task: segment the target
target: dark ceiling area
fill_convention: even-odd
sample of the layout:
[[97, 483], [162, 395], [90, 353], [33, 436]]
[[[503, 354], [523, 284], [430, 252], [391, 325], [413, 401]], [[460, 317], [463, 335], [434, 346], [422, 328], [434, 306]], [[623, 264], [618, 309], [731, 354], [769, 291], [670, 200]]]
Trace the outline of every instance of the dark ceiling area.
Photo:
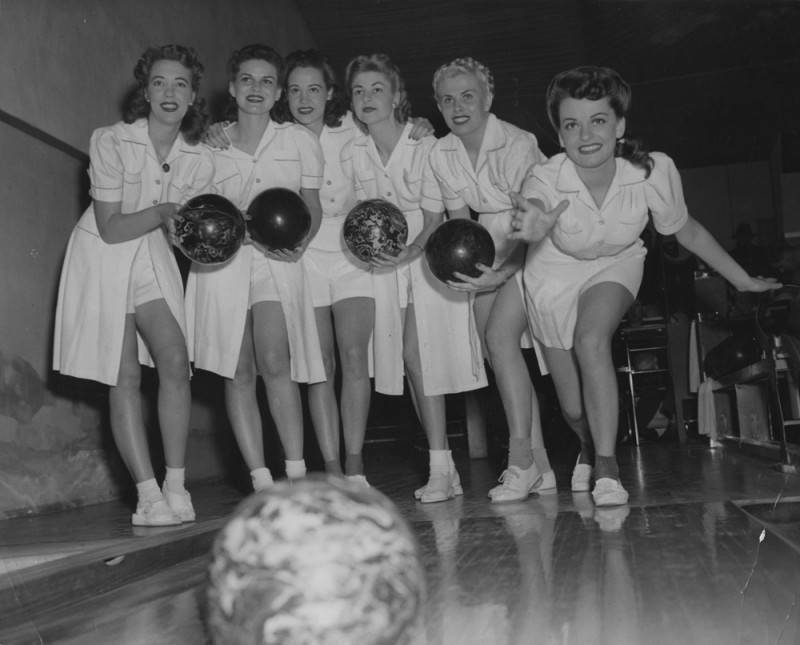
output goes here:
[[430, 118], [441, 135], [445, 129], [432, 98], [431, 77], [437, 66], [458, 56], [470, 55], [491, 67], [495, 78], [496, 94], [493, 110], [499, 117], [535, 133], [545, 154], [557, 152], [557, 143], [544, 111], [544, 89], [554, 73], [583, 63], [613, 66], [633, 87], [633, 106], [628, 121], [628, 134], [640, 137], [650, 149], [666, 151], [683, 168], [771, 159], [788, 171], [800, 171], [800, 2], [673, 0], [492, 0], [296, 0], [318, 44], [340, 74], [351, 56], [381, 51], [391, 56], [403, 73], [415, 114]]

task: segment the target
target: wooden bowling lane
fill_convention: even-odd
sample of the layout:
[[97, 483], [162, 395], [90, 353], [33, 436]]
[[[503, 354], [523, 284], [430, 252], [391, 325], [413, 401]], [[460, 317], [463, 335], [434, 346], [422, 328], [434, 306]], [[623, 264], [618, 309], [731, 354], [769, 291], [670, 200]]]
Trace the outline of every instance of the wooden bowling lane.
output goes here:
[[[396, 501], [418, 536], [429, 589], [423, 632], [417, 636], [416, 644], [477, 645], [557, 644], [648, 645], [696, 643], [789, 644], [800, 642], [800, 541], [800, 478], [779, 473], [767, 464], [725, 449], [652, 447], [622, 453], [623, 477], [632, 494], [629, 506], [596, 510], [588, 494], [560, 493], [502, 505], [490, 505], [485, 493], [498, 473], [487, 460], [468, 460], [461, 454], [457, 455], [466, 495], [444, 503], [421, 505], [410, 497], [421, 476], [418, 457], [393, 450], [369, 455], [369, 480]], [[0, 630], [0, 643], [138, 644], [193, 645], [209, 642], [203, 618], [206, 554], [154, 565], [149, 574], [87, 597], [63, 610], [31, 612], [28, 621], [13, 632]], [[210, 490], [195, 491], [197, 510], [211, 509], [214, 503]], [[570, 463], [555, 464], [560, 487], [567, 488]]]

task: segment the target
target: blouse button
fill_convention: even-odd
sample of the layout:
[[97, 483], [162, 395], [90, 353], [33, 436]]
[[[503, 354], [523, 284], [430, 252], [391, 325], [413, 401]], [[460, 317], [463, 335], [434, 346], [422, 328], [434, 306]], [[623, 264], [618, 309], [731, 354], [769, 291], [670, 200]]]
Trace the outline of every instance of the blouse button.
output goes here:
[[261, 179], [260, 178], [256, 178], [255, 183], [261, 183]]
[[332, 183], [332, 181], [331, 180], [327, 180], [326, 184], [329, 185], [333, 184]]
[[158, 200], [154, 199], [153, 201], [152, 199], [152, 203], [153, 205], [157, 205], [159, 203]]
[[387, 192], [387, 196], [392, 196], [392, 193], [391, 192]]
[[159, 185], [161, 184], [161, 181], [158, 179], [156, 179], [155, 182], [158, 186]]

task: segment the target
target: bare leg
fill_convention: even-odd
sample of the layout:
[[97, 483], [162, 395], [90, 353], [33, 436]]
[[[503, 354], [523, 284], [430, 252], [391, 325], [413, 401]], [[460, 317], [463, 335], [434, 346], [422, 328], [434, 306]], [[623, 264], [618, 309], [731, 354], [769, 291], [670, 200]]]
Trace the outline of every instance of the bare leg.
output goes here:
[[172, 468], [184, 468], [189, 428], [191, 403], [189, 362], [185, 338], [180, 327], [169, 309], [165, 300], [159, 299], [144, 304], [136, 308], [136, 324], [146, 343], [153, 358], [158, 375], [158, 416], [161, 430], [166, 466]]
[[543, 348], [544, 354], [555, 388], [563, 416], [568, 426], [575, 432], [581, 444], [580, 462], [589, 465], [593, 464], [593, 457], [594, 449], [591, 435], [584, 411], [580, 375], [573, 351], [556, 348]]
[[585, 407], [592, 436], [598, 456], [615, 456], [619, 413], [618, 402], [618, 386], [611, 351], [611, 339], [623, 316], [633, 303], [633, 295], [619, 283], [600, 283], [587, 290], [580, 298], [575, 333], [575, 353], [580, 370]]
[[116, 385], [111, 387], [109, 391], [110, 417], [112, 433], [117, 447], [124, 463], [137, 484], [153, 478], [154, 474], [142, 415], [141, 376], [141, 368], [138, 361], [136, 327], [134, 314], [127, 314], [123, 338], [122, 357]]
[[250, 471], [265, 467], [262, 421], [256, 396], [257, 373], [254, 353], [252, 312], [248, 312], [238, 362], [233, 379], [225, 379], [225, 392], [226, 408], [233, 432], [243, 457]]
[[309, 407], [315, 431], [321, 452], [327, 468], [336, 468], [335, 472], [341, 474], [340, 464], [337, 469], [334, 464], [339, 464], [339, 414], [335, 391], [335, 374], [336, 366], [333, 330], [330, 307], [316, 307], [315, 313], [326, 377], [326, 381], [308, 385]]
[[[336, 334], [342, 369], [341, 411], [346, 453], [351, 457], [362, 453], [371, 397], [371, 388], [368, 363], [368, 346], [373, 327], [374, 313], [374, 299], [365, 297], [345, 299], [334, 304], [333, 309]], [[354, 472], [346, 472], [347, 475], [363, 474]]]
[[413, 303], [407, 308], [405, 316], [403, 353], [406, 371], [419, 416], [425, 432], [431, 450], [449, 450], [446, 428], [445, 399], [443, 395], [431, 396], [425, 396], [423, 388], [423, 379], [414, 309]]
[[283, 309], [279, 302], [269, 301], [256, 303], [252, 309], [255, 352], [258, 369], [264, 380], [269, 408], [279, 434], [287, 460], [301, 460], [303, 456], [303, 427], [302, 404], [298, 385], [291, 378], [291, 368], [288, 335]]
[[507, 419], [510, 437], [529, 441], [541, 461], [537, 464], [542, 472], [551, 470], [544, 446], [540, 414], [538, 402], [520, 346], [520, 338], [527, 327], [527, 320], [521, 295], [517, 283], [513, 279], [506, 282], [499, 291], [489, 318], [486, 331], [486, 336], [490, 359]]

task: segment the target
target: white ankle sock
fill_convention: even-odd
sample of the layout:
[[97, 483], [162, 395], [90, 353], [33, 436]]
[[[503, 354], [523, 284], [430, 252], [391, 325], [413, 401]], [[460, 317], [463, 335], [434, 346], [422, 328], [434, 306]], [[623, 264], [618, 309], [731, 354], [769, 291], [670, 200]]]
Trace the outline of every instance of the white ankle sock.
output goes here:
[[175, 492], [179, 492], [184, 490], [185, 478], [185, 468], [176, 468], [166, 467], [166, 473], [164, 483], [166, 487]]
[[152, 478], [136, 484], [137, 492], [139, 500], [144, 501], [155, 501], [161, 498], [162, 494], [155, 478]]
[[254, 490], [259, 490], [273, 484], [273, 479], [270, 470], [265, 467], [260, 467], [250, 471], [250, 474]]
[[286, 474], [288, 479], [296, 479], [304, 477], [306, 474], [306, 467], [304, 459], [298, 460], [285, 460]]
[[450, 450], [429, 450], [430, 466], [431, 471], [435, 469], [439, 470], [443, 469], [447, 470], [454, 469], [452, 457]]

